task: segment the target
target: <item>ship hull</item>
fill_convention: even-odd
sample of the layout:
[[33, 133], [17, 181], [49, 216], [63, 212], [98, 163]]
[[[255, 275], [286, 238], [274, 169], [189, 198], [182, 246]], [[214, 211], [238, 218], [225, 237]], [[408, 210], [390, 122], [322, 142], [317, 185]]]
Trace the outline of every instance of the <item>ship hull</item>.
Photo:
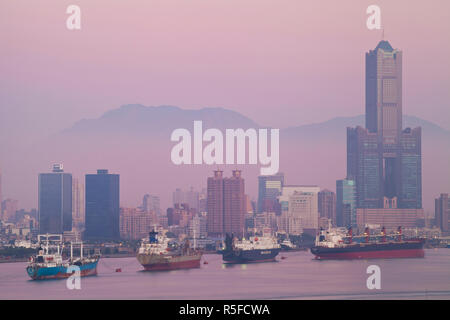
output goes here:
[[221, 252], [224, 263], [250, 263], [267, 262], [271, 262], [276, 261], [276, 257], [282, 249], [278, 248], [273, 248], [275, 249], [253, 250], [239, 250], [235, 251], [235, 250], [228, 251], [226, 250]]
[[[61, 279], [70, 277], [74, 273], [67, 273], [68, 267], [66, 266], [45, 267], [39, 266], [28, 266], [26, 269], [27, 273], [33, 281], [34, 280]], [[98, 261], [95, 262], [83, 264], [84, 265], [78, 266], [80, 269], [80, 275], [81, 277], [97, 275], [97, 267]]]
[[137, 258], [140, 264], [144, 267], [144, 271], [165, 271], [170, 270], [185, 269], [200, 268], [200, 262], [202, 255], [200, 254], [185, 256], [150, 255], [142, 254], [138, 254]]
[[316, 246], [311, 248], [311, 253], [315, 255], [315, 258], [320, 260], [329, 259], [347, 260], [354, 259], [385, 259], [408, 258], [424, 258], [425, 254], [423, 247], [423, 241], [417, 241], [413, 242], [378, 244], [356, 244], [343, 247], [331, 248]]

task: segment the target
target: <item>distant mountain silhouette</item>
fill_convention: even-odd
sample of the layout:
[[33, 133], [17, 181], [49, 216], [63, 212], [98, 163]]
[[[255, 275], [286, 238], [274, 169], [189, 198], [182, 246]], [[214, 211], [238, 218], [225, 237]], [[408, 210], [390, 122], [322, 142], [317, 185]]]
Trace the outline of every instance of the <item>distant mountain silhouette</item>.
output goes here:
[[[312, 134], [320, 136], [325, 135], [329, 135], [332, 131], [334, 134], [341, 132], [345, 137], [346, 133], [345, 127], [353, 127], [360, 126], [365, 127], [365, 115], [357, 115], [359, 116], [343, 117], [337, 117], [323, 122], [292, 127], [287, 128], [283, 130], [284, 134], [288, 136], [300, 134], [306, 134], [310, 135]], [[409, 128], [422, 127], [422, 132], [424, 132], [428, 135], [446, 137], [450, 138], [450, 131], [443, 128], [431, 122], [414, 116], [404, 115], [403, 118], [403, 128], [411, 127]]]
[[258, 128], [259, 126], [253, 121], [237, 112], [221, 108], [205, 108], [197, 110], [192, 110], [182, 109], [178, 107], [170, 106], [147, 107], [139, 104], [125, 105], [119, 108], [107, 112], [102, 116], [96, 119], [84, 119], [76, 123], [70, 128], [63, 131], [63, 134], [67, 134], [74, 135], [79, 134], [83, 135], [90, 134], [111, 134], [115, 135], [120, 134], [133, 135], [137, 134], [148, 135], [155, 135], [166, 134], [177, 128], [191, 128], [194, 120], [202, 120], [204, 127], [224, 129], [237, 127], [248, 128]]
[[[93, 119], [82, 119], [61, 133], [70, 135], [103, 134], [156, 134], [169, 132], [176, 128], [191, 128], [193, 120], [202, 120], [205, 128], [217, 128], [221, 129], [232, 128], [257, 128], [261, 126], [247, 117], [237, 112], [222, 108], [184, 109], [173, 106], [164, 106], [148, 107], [138, 104], [129, 104], [107, 112], [99, 118]], [[315, 135], [320, 136], [338, 132], [346, 132], [345, 127], [364, 126], [365, 118], [363, 114], [358, 116], [338, 117], [322, 122], [286, 128], [282, 129], [282, 134], [288, 136], [300, 134]], [[421, 127], [424, 132], [434, 135], [450, 136], [450, 132], [433, 123], [414, 116], [404, 115], [403, 127]]]

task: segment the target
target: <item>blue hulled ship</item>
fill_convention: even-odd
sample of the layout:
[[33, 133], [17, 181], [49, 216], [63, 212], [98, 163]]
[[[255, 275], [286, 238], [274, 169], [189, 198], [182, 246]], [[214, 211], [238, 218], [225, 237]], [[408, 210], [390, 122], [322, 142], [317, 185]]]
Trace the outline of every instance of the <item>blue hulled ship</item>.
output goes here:
[[[71, 254], [69, 259], [63, 261], [62, 252], [63, 248], [61, 235], [39, 235], [38, 240], [41, 244], [36, 255], [32, 256], [26, 268], [27, 273], [32, 280], [41, 280], [50, 279], [67, 278], [79, 271], [79, 276], [88, 276], [97, 274], [97, 266], [100, 256], [98, 255], [83, 257], [83, 244], [80, 242], [71, 243], [70, 249]], [[80, 257], [73, 257], [73, 246], [78, 244], [80, 245]], [[41, 240], [42, 236], [46, 238], [45, 245], [42, 245]], [[51, 237], [57, 237], [57, 240], [51, 240]]]

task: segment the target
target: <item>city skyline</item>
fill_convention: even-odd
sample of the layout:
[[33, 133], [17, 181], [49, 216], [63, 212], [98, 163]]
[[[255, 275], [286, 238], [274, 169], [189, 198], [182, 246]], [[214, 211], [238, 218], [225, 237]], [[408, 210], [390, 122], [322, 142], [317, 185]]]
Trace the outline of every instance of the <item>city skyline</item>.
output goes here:
[[143, 299], [176, 300], [164, 309], [168, 317], [280, 316], [272, 300], [450, 300], [450, 59], [450, 1], [371, 0], [311, 1], [285, 0], [150, 0], [111, 1], [1, 0], [0, 5], [0, 270], [0, 299], [75, 300]]

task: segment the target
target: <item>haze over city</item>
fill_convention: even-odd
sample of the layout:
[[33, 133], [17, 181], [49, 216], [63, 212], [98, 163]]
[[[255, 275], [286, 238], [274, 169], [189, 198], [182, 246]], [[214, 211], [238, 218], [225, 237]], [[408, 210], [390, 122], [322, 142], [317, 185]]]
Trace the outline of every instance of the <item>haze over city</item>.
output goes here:
[[[292, 313], [287, 304], [273, 309], [274, 300], [450, 299], [450, 60], [450, 2], [446, 0], [338, 0], [309, 1], [285, 0], [1, 0], [0, 13], [0, 299], [151, 299], [166, 318], [267, 315], [278, 319], [281, 310]], [[337, 308], [321, 308], [328, 311], [335, 318]], [[159, 300], [178, 300], [164, 306]], [[299, 306], [292, 300], [293, 313]], [[411, 308], [400, 308], [402, 315]]]

